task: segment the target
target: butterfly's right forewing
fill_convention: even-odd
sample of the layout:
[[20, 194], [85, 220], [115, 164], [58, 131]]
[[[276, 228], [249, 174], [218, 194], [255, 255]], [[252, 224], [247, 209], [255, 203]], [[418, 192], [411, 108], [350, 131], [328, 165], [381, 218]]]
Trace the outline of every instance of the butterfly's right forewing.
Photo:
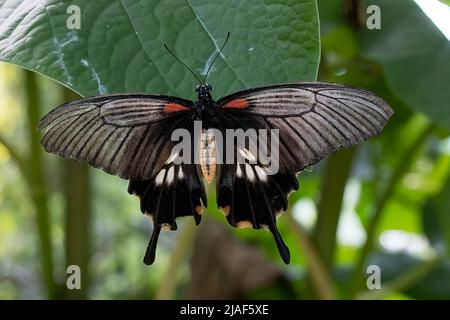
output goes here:
[[344, 85], [323, 83], [293, 83], [247, 90], [222, 98], [218, 102], [223, 111], [223, 117], [244, 123], [248, 122], [248, 126], [266, 129], [278, 129], [280, 133], [280, 170], [284, 173], [296, 173], [309, 166], [314, 164], [335, 151], [351, 146], [379, 133], [393, 113], [391, 108], [381, 99], [368, 91]]

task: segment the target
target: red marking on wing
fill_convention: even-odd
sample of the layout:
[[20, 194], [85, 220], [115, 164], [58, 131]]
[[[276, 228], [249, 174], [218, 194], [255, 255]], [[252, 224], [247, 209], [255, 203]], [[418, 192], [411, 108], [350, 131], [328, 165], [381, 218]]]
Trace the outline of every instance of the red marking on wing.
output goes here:
[[224, 108], [242, 109], [246, 108], [249, 106], [249, 102], [245, 99], [235, 99], [226, 103], [223, 107]]
[[164, 112], [170, 112], [168, 113], [175, 112], [184, 111], [188, 109], [187, 107], [180, 104], [174, 103], [167, 103], [164, 107]]

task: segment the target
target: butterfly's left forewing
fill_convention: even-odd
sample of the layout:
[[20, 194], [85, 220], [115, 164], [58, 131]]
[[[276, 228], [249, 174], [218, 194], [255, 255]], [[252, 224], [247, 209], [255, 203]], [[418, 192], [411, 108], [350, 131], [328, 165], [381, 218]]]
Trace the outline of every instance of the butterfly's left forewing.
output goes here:
[[62, 105], [48, 114], [40, 121], [39, 129], [46, 131], [41, 143], [46, 151], [87, 163], [100, 168], [109, 173], [128, 179], [149, 179], [158, 172], [171, 152], [174, 143], [171, 139], [171, 131], [189, 124], [189, 118], [192, 112], [193, 103], [187, 100], [171, 97], [134, 94], [119, 94], [83, 99]]

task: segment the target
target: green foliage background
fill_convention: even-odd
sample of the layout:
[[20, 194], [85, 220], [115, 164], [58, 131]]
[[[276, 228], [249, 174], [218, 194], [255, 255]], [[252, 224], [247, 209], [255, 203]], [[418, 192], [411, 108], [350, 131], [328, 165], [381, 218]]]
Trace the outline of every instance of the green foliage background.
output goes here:
[[[163, 234], [155, 265], [148, 269], [140, 262], [150, 228], [139, 212], [138, 201], [126, 194], [127, 182], [79, 164], [44, 154], [39, 144], [40, 134], [34, 130], [39, 119], [54, 106], [78, 97], [117, 92], [140, 92], [170, 94], [194, 99], [195, 79], [164, 50], [164, 42], [198, 74], [202, 74], [228, 32], [232, 32], [230, 41], [213, 68], [208, 80], [214, 87], [215, 98], [245, 88], [291, 81], [318, 80], [351, 84], [373, 91], [390, 103], [396, 113], [382, 134], [366, 143], [333, 156], [300, 175], [300, 191], [291, 196], [290, 210], [278, 221], [292, 253], [292, 265], [283, 266], [269, 235], [261, 231], [245, 230], [231, 231], [237, 245], [262, 255], [265, 269], [278, 275], [271, 280], [249, 288], [230, 282], [229, 287], [236, 286], [227, 297], [298, 299], [306, 298], [445, 299], [450, 297], [450, 261], [447, 256], [450, 240], [450, 135], [450, 62], [450, 43], [413, 1], [305, 0], [252, 0], [248, 1], [174, 0], [165, 1], [103, 0], [48, 1], [39, 7], [29, 0], [0, 0], [0, 59], [11, 64], [0, 63], [0, 251], [0, 298], [186, 298], [195, 296], [195, 259], [222, 254], [228, 261], [227, 252], [204, 252], [198, 248], [201, 234], [187, 218], [178, 232]], [[72, 291], [65, 288], [66, 267], [72, 264], [81, 266], [83, 289]], [[368, 290], [366, 267], [370, 264], [378, 265], [382, 273], [381, 290]], [[367, 7], [374, 4], [381, 8], [381, 30], [366, 29]], [[81, 7], [81, 29], [69, 30], [66, 24], [69, 4]], [[230, 229], [215, 206], [211, 205], [204, 220], [219, 221], [221, 228]], [[207, 281], [203, 284], [214, 295], [224, 290]], [[350, 241], [342, 233], [353, 234], [357, 240]], [[241, 282], [238, 273], [233, 281]]]

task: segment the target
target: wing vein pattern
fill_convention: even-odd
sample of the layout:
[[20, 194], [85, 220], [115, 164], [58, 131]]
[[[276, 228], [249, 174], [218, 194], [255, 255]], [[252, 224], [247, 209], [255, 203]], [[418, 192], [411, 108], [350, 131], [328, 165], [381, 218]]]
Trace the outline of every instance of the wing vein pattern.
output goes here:
[[[229, 164], [222, 165], [217, 183], [217, 202], [230, 224], [239, 227], [266, 228], [272, 233], [278, 249], [284, 262], [288, 263], [290, 259], [289, 250], [283, 241], [276, 225], [276, 218], [287, 209], [289, 194], [299, 188], [296, 173], [316, 163], [331, 153], [358, 143], [380, 133], [392, 114], [392, 110], [384, 101], [368, 91], [344, 85], [321, 83], [294, 83], [247, 90], [219, 99], [218, 104], [222, 111], [221, 122], [226, 128], [279, 130], [279, 155], [272, 160], [278, 161], [279, 170], [276, 174], [269, 175], [264, 165], [258, 159], [257, 163], [249, 163], [233, 165]], [[270, 151], [274, 144], [272, 140], [267, 147]]]

